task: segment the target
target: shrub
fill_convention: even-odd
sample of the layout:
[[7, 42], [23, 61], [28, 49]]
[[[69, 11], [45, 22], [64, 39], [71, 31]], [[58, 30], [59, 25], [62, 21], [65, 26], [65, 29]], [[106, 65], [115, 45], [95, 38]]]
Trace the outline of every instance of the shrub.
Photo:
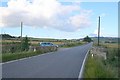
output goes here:
[[22, 51], [28, 51], [29, 47], [29, 38], [28, 40], [27, 35], [22, 41]]

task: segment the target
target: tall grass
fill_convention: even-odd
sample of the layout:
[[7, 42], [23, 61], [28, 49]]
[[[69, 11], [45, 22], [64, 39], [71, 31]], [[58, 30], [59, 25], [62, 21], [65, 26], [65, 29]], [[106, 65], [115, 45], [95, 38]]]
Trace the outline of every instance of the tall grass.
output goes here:
[[19, 42], [3, 42], [2, 45], [2, 53], [11, 53], [20, 52], [21, 50], [21, 43]]
[[102, 58], [95, 56], [92, 58], [91, 54], [89, 54], [88, 57], [85, 67], [84, 73], [83, 76], [85, 78], [116, 78], [116, 72], [111, 66], [105, 65], [103, 64], [102, 59]]
[[29, 57], [41, 54], [45, 54], [44, 53], [56, 51], [57, 50], [50, 48], [52, 47], [48, 47], [48, 48], [38, 50], [34, 52], [35, 51], [26, 51], [22, 52], [10, 53], [2, 54], [2, 62], [5, 62], [18, 59]]
[[[106, 49], [106, 55], [107, 59], [105, 60], [100, 57], [97, 55], [95, 55], [92, 59], [91, 54], [89, 54], [86, 62], [84, 74], [84, 78], [118, 78], [118, 69], [119, 71], [118, 67], [119, 69], [118, 65], [119, 67], [118, 62], [119, 58], [118, 60], [118, 54], [119, 56], [118, 52], [120, 52], [120, 49], [118, 48], [118, 44], [110, 44], [106, 43], [108, 44], [101, 44], [100, 46]], [[97, 46], [97, 44], [94, 44], [94, 46]]]
[[2, 62], [4, 62], [14, 60], [23, 58], [33, 56], [40, 54], [42, 54], [42, 52], [41, 51], [37, 51], [35, 52], [23, 52], [15, 53], [11, 53], [3, 54], [2, 57]]

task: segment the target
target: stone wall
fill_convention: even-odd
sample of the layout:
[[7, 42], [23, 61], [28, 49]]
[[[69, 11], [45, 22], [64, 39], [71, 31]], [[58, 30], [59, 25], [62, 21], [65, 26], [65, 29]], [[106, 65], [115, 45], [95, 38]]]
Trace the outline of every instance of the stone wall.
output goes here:
[[93, 58], [95, 55], [102, 57], [106, 60], [106, 49], [102, 47], [92, 47], [91, 52]]

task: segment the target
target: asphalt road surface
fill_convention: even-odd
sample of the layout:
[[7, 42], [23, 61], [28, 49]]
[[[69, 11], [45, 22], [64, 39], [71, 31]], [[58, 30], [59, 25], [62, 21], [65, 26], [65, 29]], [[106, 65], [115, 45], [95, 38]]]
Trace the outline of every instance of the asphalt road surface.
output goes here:
[[6, 63], [2, 64], [2, 77], [5, 78], [78, 78], [81, 67], [85, 56], [88, 50], [91, 48], [92, 44], [93, 43], [90, 43], [80, 46], [67, 49], [63, 50], [59, 50], [55, 52], [49, 53], [49, 54], [47, 53], [43, 55], [39, 55], [34, 57], [22, 60], [14, 61], [15, 62]]

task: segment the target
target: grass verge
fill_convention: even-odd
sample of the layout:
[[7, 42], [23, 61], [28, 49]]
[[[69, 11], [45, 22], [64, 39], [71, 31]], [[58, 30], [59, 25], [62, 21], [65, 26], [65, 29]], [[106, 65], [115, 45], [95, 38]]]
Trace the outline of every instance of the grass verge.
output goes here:
[[103, 60], [98, 57], [94, 57], [92, 58], [91, 54], [88, 55], [87, 64], [85, 66], [84, 75], [83, 73], [84, 78], [115, 78], [115, 77], [114, 73], [113, 75], [114, 71], [113, 69], [112, 71], [110, 66], [109, 68], [105, 66], [102, 62], [102, 61]]
[[[114, 60], [115, 61], [114, 63], [112, 59], [112, 62], [111, 59], [108, 58], [112, 57], [110, 55], [115, 54], [114, 51], [111, 51], [107, 54], [109, 54], [109, 56], [107, 56], [107, 60], [102, 60], [104, 59], [96, 55], [94, 57], [90, 56], [93, 55], [91, 53], [89, 54], [87, 59], [86, 62], [84, 71], [83, 76], [85, 78], [118, 78], [118, 71], [117, 73], [118, 69], [119, 68], [117, 68], [115, 63], [117, 62]], [[114, 52], [111, 54], [110, 53], [110, 52]], [[109, 48], [108, 51], [110, 50]]]
[[42, 54], [49, 52], [53, 52], [51, 51], [44, 51], [40, 50], [38, 51], [32, 52], [34, 51], [28, 52], [30, 51], [25, 52], [13, 53], [7, 53], [2, 55], [2, 62], [7, 62], [8, 61], [15, 60], [28, 57], [34, 56]]

